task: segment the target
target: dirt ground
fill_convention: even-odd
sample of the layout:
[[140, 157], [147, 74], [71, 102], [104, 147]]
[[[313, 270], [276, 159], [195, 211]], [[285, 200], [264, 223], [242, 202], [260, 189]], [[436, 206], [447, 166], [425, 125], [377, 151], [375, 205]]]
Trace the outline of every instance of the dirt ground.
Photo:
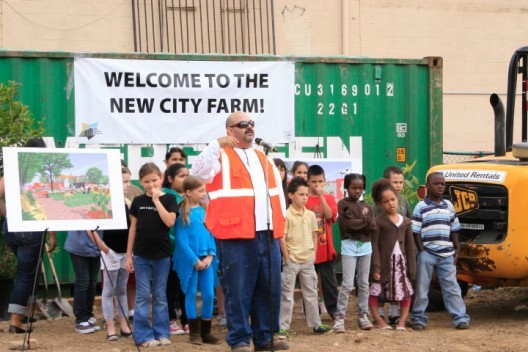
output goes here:
[[[470, 329], [462, 331], [452, 328], [449, 315], [445, 312], [428, 313], [430, 321], [426, 331], [415, 332], [410, 329], [406, 332], [372, 330], [368, 331], [359, 331], [353, 318], [356, 312], [355, 298], [351, 298], [346, 333], [337, 335], [332, 333], [317, 337], [307, 328], [301, 312], [300, 303], [295, 306], [290, 344], [290, 351], [424, 351], [429, 352], [452, 351], [506, 352], [515, 351], [528, 351], [528, 288], [502, 288], [494, 290], [470, 291], [465, 300], [472, 320]], [[137, 351], [131, 339], [124, 339], [114, 342], [107, 342], [105, 330], [86, 335], [75, 333], [73, 318], [64, 318], [52, 321], [40, 320], [34, 324], [34, 331], [30, 337], [37, 339], [42, 351], [109, 351], [114, 352]], [[195, 346], [188, 343], [188, 336], [172, 336], [172, 345], [168, 347], [155, 347], [148, 350], [169, 351], [230, 351], [226, 343], [216, 346], [207, 345]], [[7, 333], [9, 322], [0, 322], [0, 351], [8, 350], [9, 342], [23, 337]], [[225, 330], [215, 324], [214, 333], [218, 336], [225, 337]], [[323, 323], [332, 324], [328, 316], [323, 316]], [[101, 318], [101, 309], [96, 308], [97, 318]]]

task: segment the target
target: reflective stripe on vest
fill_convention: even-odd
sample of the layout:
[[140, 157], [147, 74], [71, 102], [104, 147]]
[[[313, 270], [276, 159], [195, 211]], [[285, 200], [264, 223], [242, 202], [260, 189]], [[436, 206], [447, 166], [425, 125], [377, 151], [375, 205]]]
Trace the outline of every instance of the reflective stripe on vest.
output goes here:
[[[252, 188], [240, 189], [232, 189], [231, 185], [230, 162], [228, 156], [223, 149], [221, 152], [222, 178], [222, 189], [215, 191], [208, 192], [209, 198], [212, 199], [217, 199], [223, 197], [238, 197], [247, 196], [254, 197], [254, 191]], [[279, 190], [277, 186], [273, 188], [268, 188], [268, 196], [275, 196], [279, 194]], [[276, 177], [273, 173], [272, 175], [268, 175], [268, 177]]]

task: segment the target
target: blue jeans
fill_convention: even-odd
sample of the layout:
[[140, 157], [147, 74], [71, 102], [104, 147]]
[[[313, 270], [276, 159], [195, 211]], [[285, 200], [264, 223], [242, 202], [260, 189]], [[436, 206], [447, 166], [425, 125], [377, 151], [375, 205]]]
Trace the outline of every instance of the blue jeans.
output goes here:
[[[272, 238], [271, 245], [271, 254], [272, 274], [271, 278], [272, 294], [273, 324], [270, 324], [270, 318], [269, 295], [268, 291], [270, 280], [268, 273], [268, 238], [267, 231], [257, 231], [254, 239], [219, 240], [219, 257], [222, 268], [223, 277], [221, 279], [225, 300], [225, 307], [228, 331], [226, 338], [228, 345], [233, 347], [241, 345], [249, 346], [251, 337], [255, 346], [259, 347], [268, 343], [271, 339], [270, 331], [277, 332], [279, 328], [279, 319], [281, 292], [280, 253], [278, 240]], [[248, 321], [251, 317], [251, 325]]]
[[463, 322], [469, 323], [470, 318], [466, 313], [466, 307], [461, 295], [461, 291], [456, 279], [456, 267], [453, 263], [454, 257], [442, 257], [434, 255], [424, 250], [417, 254], [417, 269], [415, 293], [415, 300], [412, 308], [411, 319], [413, 323], [426, 326], [429, 318], [424, 314], [429, 302], [428, 294], [433, 272], [435, 269], [440, 284], [445, 307], [452, 317], [452, 324], [455, 326]]
[[[170, 258], [168, 257], [157, 259], [149, 259], [138, 256], [133, 256], [136, 280], [136, 297], [134, 317], [134, 336], [138, 344], [151, 340], [158, 340], [163, 337], [170, 338], [170, 331], [167, 300], [166, 297], [166, 287], [170, 266]], [[149, 321], [149, 302], [151, 290], [152, 285], [152, 326]]]
[[8, 308], [8, 312], [23, 315], [25, 314], [27, 303], [32, 291], [38, 265], [39, 252], [42, 240], [43, 232], [8, 232], [4, 221], [4, 231], [5, 241], [13, 251], [17, 259], [17, 266], [14, 286], [11, 295]]
[[185, 295], [185, 307], [188, 319], [197, 319], [198, 315], [196, 305], [198, 286], [200, 287], [201, 297], [202, 301], [201, 316], [204, 319], [211, 319], [213, 311], [214, 295], [214, 277], [213, 266], [209, 266], [207, 269], [199, 271], [195, 269], [193, 270]]
[[88, 321], [93, 315], [93, 307], [96, 293], [97, 279], [100, 267], [100, 257], [86, 257], [70, 253], [72, 263], [75, 274], [74, 293], [73, 309], [76, 319], [76, 324]]

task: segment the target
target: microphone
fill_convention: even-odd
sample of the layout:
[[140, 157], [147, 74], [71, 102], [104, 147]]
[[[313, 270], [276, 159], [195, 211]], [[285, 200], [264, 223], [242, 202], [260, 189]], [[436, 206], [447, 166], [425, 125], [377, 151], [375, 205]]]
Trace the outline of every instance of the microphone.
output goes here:
[[264, 141], [263, 139], [259, 138], [255, 138], [255, 144], [262, 146], [265, 149], [272, 152], [278, 152], [277, 148], [271, 144]]

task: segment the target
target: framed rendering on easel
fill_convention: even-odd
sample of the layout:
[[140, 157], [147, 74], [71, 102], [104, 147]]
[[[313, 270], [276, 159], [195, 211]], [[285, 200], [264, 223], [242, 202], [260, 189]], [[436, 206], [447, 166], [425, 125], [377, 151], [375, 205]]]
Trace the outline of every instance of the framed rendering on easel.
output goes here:
[[60, 231], [94, 229], [98, 226], [102, 229], [121, 229], [127, 227], [121, 172], [120, 155], [118, 150], [88, 149], [10, 148], [3, 148], [4, 170], [4, 179], [6, 187], [6, 203], [9, 232], [32, 231]]

